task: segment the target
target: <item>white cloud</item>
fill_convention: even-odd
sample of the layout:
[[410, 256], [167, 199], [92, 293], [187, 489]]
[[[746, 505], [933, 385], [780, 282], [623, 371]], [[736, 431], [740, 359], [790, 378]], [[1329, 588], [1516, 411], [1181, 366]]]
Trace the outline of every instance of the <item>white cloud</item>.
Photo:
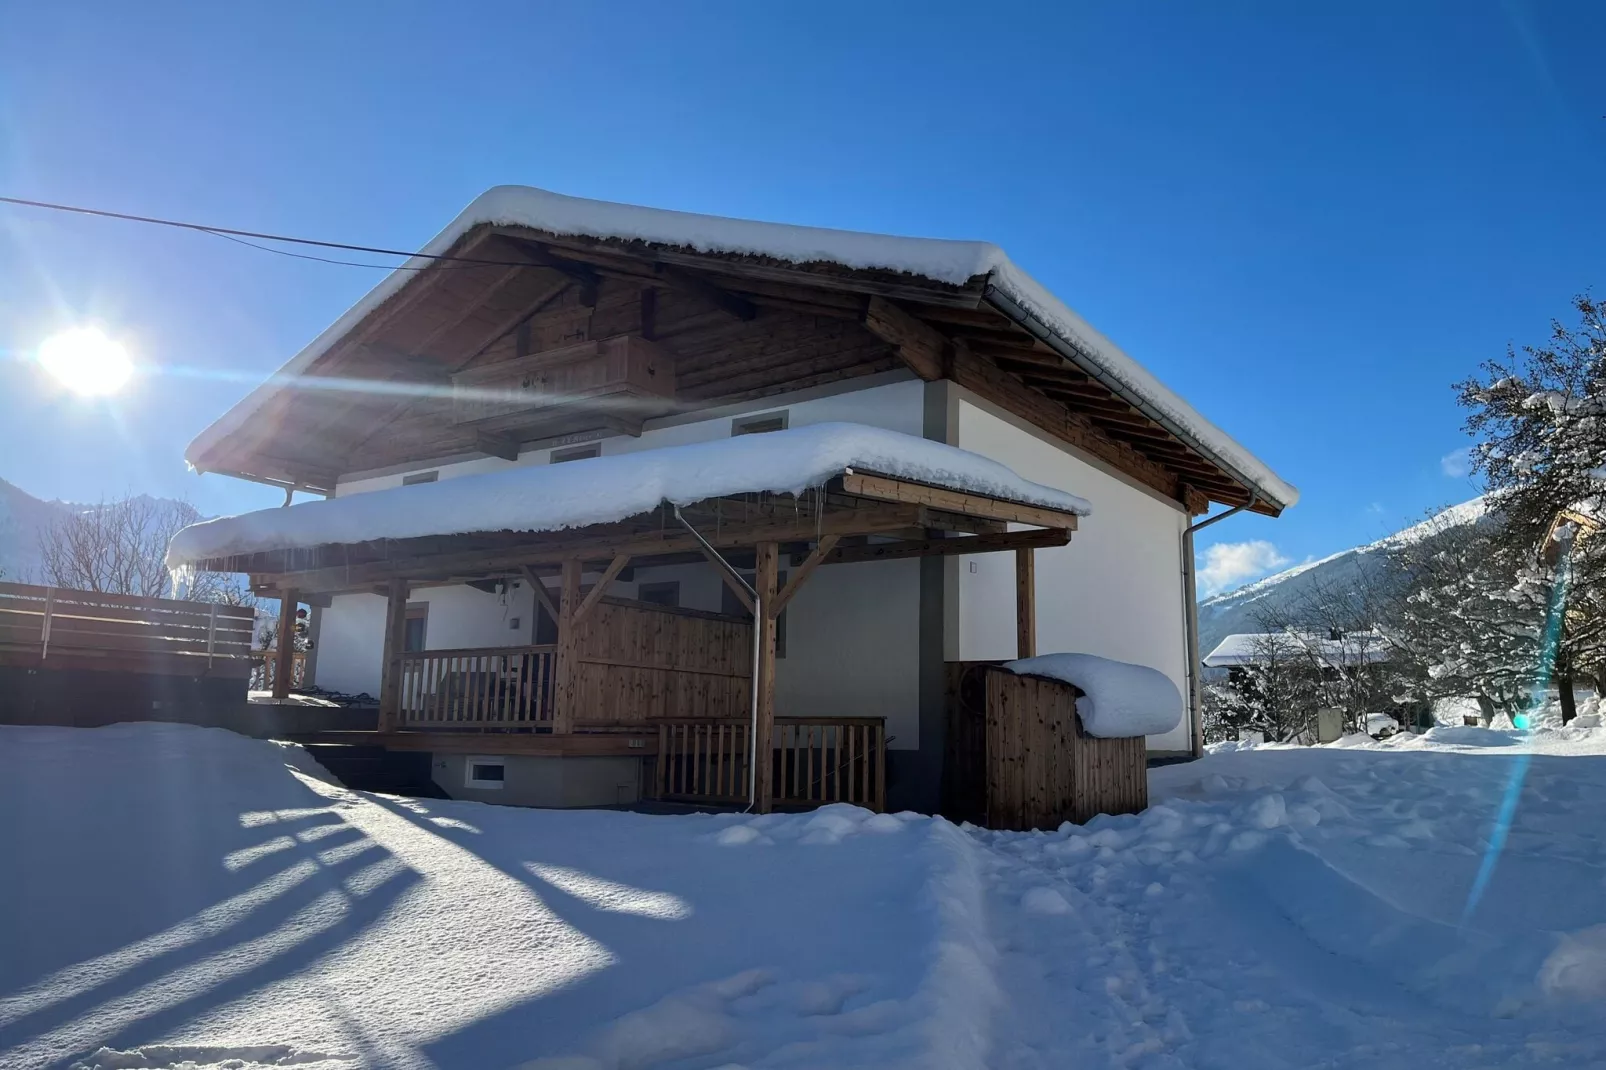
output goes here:
[[1451, 478], [1463, 478], [1471, 474], [1471, 448], [1463, 448], [1452, 451], [1440, 458], [1441, 469], [1444, 475]]
[[1197, 569], [1197, 582], [1202, 596], [1209, 596], [1267, 573], [1290, 563], [1290, 559], [1281, 554], [1271, 542], [1264, 540], [1251, 540], [1242, 542], [1217, 543], [1205, 549], [1203, 565]]

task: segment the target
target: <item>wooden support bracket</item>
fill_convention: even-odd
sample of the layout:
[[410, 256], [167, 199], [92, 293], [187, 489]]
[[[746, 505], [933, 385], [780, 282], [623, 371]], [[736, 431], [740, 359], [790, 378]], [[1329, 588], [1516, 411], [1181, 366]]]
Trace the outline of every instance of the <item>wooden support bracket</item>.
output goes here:
[[549, 590], [531, 566], [524, 566], [521, 571], [525, 580], [531, 587], [538, 604], [546, 609], [554, 623], [559, 619], [559, 609]]
[[824, 563], [835, 547], [841, 537], [834, 535], [826, 535], [820, 539], [816, 547], [794, 571], [786, 586], [780, 590], [771, 604], [766, 605], [764, 612], [773, 619], [777, 618], [814, 570]]
[[698, 549], [714, 568], [725, 585], [747, 610], [750, 614], [754, 612], [754, 605], [752, 597], [748, 590], [733, 576], [729, 572], [723, 562], [706, 548], [699, 545]]
[[618, 554], [612, 559], [601, 577], [575, 610], [573, 620], [577, 622], [585, 618], [601, 599], [609, 586], [630, 561], [631, 557], [627, 554]]
[[509, 461], [517, 461], [520, 453], [519, 443], [510, 436], [486, 432], [476, 432], [475, 437], [475, 447], [480, 452]]

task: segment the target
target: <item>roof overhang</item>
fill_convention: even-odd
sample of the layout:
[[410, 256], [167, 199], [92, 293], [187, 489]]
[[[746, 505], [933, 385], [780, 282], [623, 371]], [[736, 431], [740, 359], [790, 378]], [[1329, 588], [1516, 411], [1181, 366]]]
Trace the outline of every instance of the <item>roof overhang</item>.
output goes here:
[[[518, 249], [517, 260], [486, 256], [485, 275], [548, 267], [580, 277], [605, 260], [617, 276], [683, 287], [740, 316], [757, 302], [784, 300], [762, 290], [782, 284], [814, 287], [833, 300], [880, 301], [895, 316], [908, 309], [915, 338], [903, 339], [866, 316], [880, 338], [892, 338], [907, 361], [924, 346], [929, 367], [912, 364], [924, 378], [944, 377], [946, 358], [929, 348], [964, 348], [966, 323], [983, 314], [1001, 316], [1022, 333], [1020, 356], [1068, 382], [1056, 399], [1076, 410], [1072, 417], [1118, 439], [1115, 447], [1145, 464], [1168, 468], [1201, 497], [1236, 505], [1254, 499], [1254, 510], [1274, 515], [1298, 500], [1297, 491], [1073, 312], [989, 243], [896, 237], [729, 219], [594, 201], [512, 186], [494, 188], [475, 200], [413, 259], [388, 276], [274, 375], [195, 438], [185, 456], [194, 467], [280, 485], [329, 492], [339, 475], [331, 464], [280, 471], [227, 444], [261, 418], [275, 398], [288, 389], [324, 388], [326, 357], [351, 347], [364, 329], [405, 307], [424, 287], [450, 285], [462, 265], [440, 265], [429, 256], [476, 256], [476, 250]], [[380, 354], [388, 375], [411, 354]]]

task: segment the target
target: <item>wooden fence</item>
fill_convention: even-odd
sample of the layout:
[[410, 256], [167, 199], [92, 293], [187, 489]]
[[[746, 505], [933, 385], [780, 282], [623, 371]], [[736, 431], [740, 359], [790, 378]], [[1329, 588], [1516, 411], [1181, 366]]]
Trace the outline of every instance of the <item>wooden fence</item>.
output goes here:
[[399, 718], [402, 728], [533, 729], [550, 726], [553, 716], [554, 645], [520, 647], [434, 650], [404, 653], [400, 657]]
[[[775, 745], [771, 760], [775, 806], [799, 807], [845, 802], [880, 811], [885, 809], [885, 732], [882, 718], [778, 717], [775, 722]], [[656, 783], [659, 798], [722, 805], [740, 805], [748, 802], [749, 723], [741, 719], [694, 720], [660, 720]]]
[[221, 674], [244, 677], [251, 671], [254, 611], [248, 607], [99, 593], [15, 583], [0, 583], [0, 654], [47, 668], [101, 668], [158, 673]]

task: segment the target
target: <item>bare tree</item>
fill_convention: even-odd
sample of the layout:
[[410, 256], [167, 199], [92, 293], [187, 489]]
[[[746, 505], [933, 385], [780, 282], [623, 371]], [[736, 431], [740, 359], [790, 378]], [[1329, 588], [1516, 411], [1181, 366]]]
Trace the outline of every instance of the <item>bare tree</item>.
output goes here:
[[42, 531], [39, 540], [42, 575], [49, 585], [93, 592], [154, 597], [174, 596], [196, 601], [253, 604], [249, 590], [235, 578], [214, 571], [189, 574], [177, 592], [165, 561], [168, 543], [178, 530], [203, 518], [189, 502], [150, 498], [142, 495], [98, 504], [65, 516]]

